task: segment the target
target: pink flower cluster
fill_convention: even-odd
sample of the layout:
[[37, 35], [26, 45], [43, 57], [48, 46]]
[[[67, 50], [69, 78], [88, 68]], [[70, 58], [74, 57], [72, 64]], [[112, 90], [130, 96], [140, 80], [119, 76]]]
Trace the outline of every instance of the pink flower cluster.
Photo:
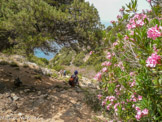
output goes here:
[[91, 52], [88, 54], [92, 55], [93, 51], [89, 51]]
[[101, 64], [103, 66], [111, 66], [111, 62], [106, 61]]
[[125, 34], [124, 40], [129, 40], [129, 37], [126, 35]]
[[144, 19], [148, 17], [146, 15], [141, 13], [142, 14], [137, 14], [132, 18], [130, 19], [129, 24], [127, 24], [128, 31], [129, 30], [133, 29], [137, 27], [142, 27], [144, 24]]
[[117, 99], [114, 97], [116, 96], [108, 96], [107, 95], [106, 100], [108, 100], [112, 102]]
[[117, 15], [117, 19], [121, 19], [123, 17], [121, 15]]
[[108, 70], [105, 66], [102, 70], [103, 73], [108, 71]]
[[124, 71], [124, 69], [123, 62], [121, 61], [116, 65], [120, 68], [121, 68], [122, 71]]
[[147, 32], [147, 36], [148, 38], [152, 38], [154, 40], [158, 37], [162, 36], [162, 34], [159, 29], [161, 29], [162, 28], [161, 25], [158, 29], [157, 24], [155, 27], [149, 28]]
[[157, 56], [157, 52], [153, 53], [151, 56], [150, 55], [146, 61], [147, 64], [145, 65], [148, 67], [156, 67], [157, 64], [160, 64], [161, 58], [158, 54]]
[[136, 82], [134, 81], [132, 82], [130, 82], [130, 87], [132, 87], [136, 85]]
[[138, 95], [138, 97], [135, 96], [137, 96], [135, 92], [131, 97], [132, 98], [128, 101], [138, 102], [136, 101], [141, 101], [142, 100], [142, 96]]
[[129, 74], [131, 77], [135, 75], [135, 72], [130, 72], [130, 74]]
[[147, 8], [147, 12], [150, 13], [152, 12], [152, 10], [148, 10]]
[[94, 78], [96, 80], [100, 81], [102, 77], [102, 73], [100, 72], [98, 72]]
[[146, 0], [150, 3], [151, 3], [151, 0]]
[[113, 20], [111, 21], [109, 22], [113, 24], [116, 22]]
[[101, 100], [102, 95], [100, 94], [96, 96], [99, 98], [97, 99]]
[[113, 45], [114, 47], [118, 45], [118, 42], [117, 41], [113, 43]]
[[125, 11], [124, 10], [124, 8], [122, 8], [118, 11], [121, 12]]
[[110, 52], [108, 52], [106, 57], [107, 59], [111, 59], [112, 56]]
[[143, 116], [147, 116], [149, 111], [147, 110], [149, 109], [144, 108], [146, 109], [142, 110], [138, 107], [135, 107], [135, 108], [137, 112], [136, 116], [134, 117], [139, 121]]

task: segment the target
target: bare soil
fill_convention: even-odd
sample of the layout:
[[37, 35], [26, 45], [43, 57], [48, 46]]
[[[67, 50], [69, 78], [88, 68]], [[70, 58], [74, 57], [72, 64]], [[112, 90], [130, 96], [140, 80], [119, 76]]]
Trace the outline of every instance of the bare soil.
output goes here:
[[[13, 67], [9, 65], [0, 65], [0, 121], [7, 122], [21, 122], [25, 121], [30, 122], [67, 122], [91, 122], [95, 121], [94, 116], [96, 115], [91, 108], [87, 106], [84, 101], [84, 95], [81, 90], [77, 90], [80, 88], [72, 88], [68, 85], [66, 81], [62, 80], [55, 79], [38, 73], [38, 71], [27, 67], [26, 68], [21, 66], [17, 67]], [[23, 85], [18, 88], [14, 86], [14, 80], [19, 77], [23, 84]]]

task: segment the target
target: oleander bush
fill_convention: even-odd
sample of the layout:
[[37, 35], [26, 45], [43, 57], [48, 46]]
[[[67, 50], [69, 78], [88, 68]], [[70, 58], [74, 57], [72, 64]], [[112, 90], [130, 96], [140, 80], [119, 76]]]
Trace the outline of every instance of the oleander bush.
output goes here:
[[[144, 11], [141, 13], [137, 13], [137, 0], [133, 0], [126, 7], [122, 7], [119, 11], [123, 14], [117, 17], [118, 21], [112, 21], [113, 26], [105, 35], [104, 40], [109, 46], [108, 50], [106, 57], [108, 59], [101, 64], [103, 68], [96, 74], [95, 79], [99, 81], [102, 92], [98, 95], [98, 99], [101, 101], [101, 105], [105, 112], [114, 115], [115, 120], [130, 121], [160, 121], [162, 117], [162, 112], [161, 114], [162, 106], [161, 102], [162, 68], [161, 56], [162, 54], [162, 47], [161, 43], [162, 37], [162, 21], [161, 17], [158, 12], [159, 10], [159, 5], [150, 0], [149, 4], [152, 6], [152, 10]], [[126, 29], [122, 31], [123, 27], [119, 28], [122, 23], [126, 25]], [[116, 29], [118, 29], [115, 34], [110, 34]]]

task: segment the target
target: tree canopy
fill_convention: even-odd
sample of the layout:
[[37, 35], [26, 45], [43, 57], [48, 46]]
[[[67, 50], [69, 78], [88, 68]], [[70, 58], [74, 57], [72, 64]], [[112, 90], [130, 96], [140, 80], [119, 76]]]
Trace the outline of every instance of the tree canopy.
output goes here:
[[54, 43], [65, 46], [69, 46], [75, 49], [78, 47], [85, 47], [83, 48], [95, 46], [97, 43], [98, 45], [101, 38], [101, 27], [100, 21], [97, 10], [94, 6], [83, 0], [0, 0], [0, 42], [1, 40], [0, 46], [0, 50], [13, 46], [17, 48], [25, 50], [26, 54], [34, 53], [33, 52], [35, 48], [39, 48], [45, 52], [56, 51], [57, 48], [54, 46]]

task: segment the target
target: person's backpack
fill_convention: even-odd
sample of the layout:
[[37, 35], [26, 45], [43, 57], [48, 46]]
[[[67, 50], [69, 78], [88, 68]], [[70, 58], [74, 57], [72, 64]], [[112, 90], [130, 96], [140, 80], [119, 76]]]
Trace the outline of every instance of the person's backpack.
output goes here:
[[71, 76], [69, 80], [69, 85], [70, 85], [74, 87], [75, 86], [74, 79], [75, 81], [75, 77]]

